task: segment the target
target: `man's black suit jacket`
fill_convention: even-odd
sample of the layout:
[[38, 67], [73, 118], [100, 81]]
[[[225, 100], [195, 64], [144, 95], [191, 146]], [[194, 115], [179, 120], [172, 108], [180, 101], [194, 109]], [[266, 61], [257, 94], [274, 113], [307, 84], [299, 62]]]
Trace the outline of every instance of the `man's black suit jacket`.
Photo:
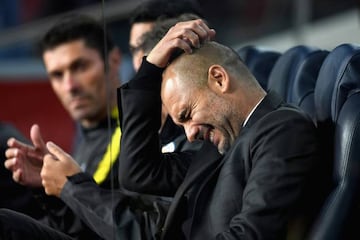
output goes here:
[[[121, 114], [121, 127], [123, 131], [121, 144], [122, 148], [120, 156], [120, 181], [128, 190], [152, 194], [175, 196], [160, 234], [163, 239], [182, 239], [186, 237], [192, 239], [285, 239], [290, 221], [299, 213], [306, 215], [316, 204], [320, 196], [314, 193], [308, 194], [309, 186], [315, 187], [317, 182], [312, 182], [312, 176], [320, 163], [317, 152], [317, 141], [315, 127], [310, 118], [298, 109], [286, 104], [273, 93], [269, 93], [258, 106], [242, 129], [235, 143], [225, 155], [220, 157], [216, 150], [207, 149], [199, 152], [191, 162], [185, 153], [160, 154], [157, 131], [160, 125], [160, 108], [161, 104], [160, 93], [161, 70], [144, 61], [135, 79], [122, 87], [119, 92], [119, 106]], [[309, 206], [304, 208], [305, 202]]]

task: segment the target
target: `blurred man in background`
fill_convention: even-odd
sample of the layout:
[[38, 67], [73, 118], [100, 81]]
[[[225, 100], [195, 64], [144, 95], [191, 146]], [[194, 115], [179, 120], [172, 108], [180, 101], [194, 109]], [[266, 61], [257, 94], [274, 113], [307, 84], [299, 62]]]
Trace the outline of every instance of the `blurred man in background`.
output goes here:
[[[109, 189], [118, 187], [117, 168], [120, 148], [119, 141], [121, 134], [118, 118], [116, 96], [116, 88], [120, 86], [119, 69], [121, 62], [120, 50], [115, 46], [110, 36], [104, 32], [102, 25], [90, 17], [82, 15], [70, 15], [56, 23], [45, 35], [40, 44], [40, 51], [52, 88], [59, 99], [72, 118], [78, 123], [80, 135], [77, 139], [73, 155], [83, 170], [90, 174], [101, 187]], [[45, 145], [38, 125], [33, 125], [30, 132], [32, 146], [13, 138], [9, 139], [5, 165], [13, 174], [13, 179], [23, 185], [32, 187], [43, 208], [47, 211], [47, 215], [42, 221], [54, 228], [81, 239], [98, 238], [65, 204], [57, 199], [46, 196], [43, 191], [40, 173], [43, 163], [43, 157], [48, 152]], [[61, 175], [61, 169], [58, 169], [58, 174]], [[104, 34], [106, 34], [106, 39], [104, 42]], [[77, 179], [73, 181], [81, 181]]]

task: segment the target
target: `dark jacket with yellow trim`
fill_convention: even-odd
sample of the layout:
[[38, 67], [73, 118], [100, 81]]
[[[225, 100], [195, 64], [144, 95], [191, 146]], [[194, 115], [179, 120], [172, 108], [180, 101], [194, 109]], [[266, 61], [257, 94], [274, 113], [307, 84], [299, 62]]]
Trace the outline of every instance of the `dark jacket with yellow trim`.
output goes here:
[[[69, 180], [65, 185], [61, 193], [61, 199], [71, 208], [76, 210], [76, 214], [92, 229], [105, 239], [111, 240], [118, 239], [136, 240], [155, 239], [155, 233], [161, 228], [166, 216], [168, 208], [173, 198], [168, 197], [156, 196], [136, 193], [121, 189], [110, 190], [98, 187], [90, 174], [86, 173], [80, 173], [68, 178]], [[162, 131], [162, 137], [160, 137], [159, 146], [165, 151], [185, 152], [186, 156], [190, 156], [201, 148], [202, 142], [192, 143], [188, 142], [183, 130], [174, 125], [171, 119], [167, 119], [166, 123]], [[186, 158], [183, 163], [187, 163]]]
[[[35, 193], [35, 194], [46, 214], [40, 221], [77, 239], [103, 239], [88, 227], [79, 217], [75, 208], [75, 212], [59, 198], [48, 196], [41, 190]], [[86, 172], [91, 176], [96, 172], [99, 162], [101, 162], [110, 140], [108, 122], [106, 119], [94, 128], [86, 129], [79, 127], [78, 132], [77, 141], [74, 146], [74, 152], [73, 157], [83, 169]], [[97, 185], [104, 189], [119, 188], [118, 179], [118, 154], [114, 157], [116, 161], [103, 181]], [[113, 118], [111, 120], [111, 134], [113, 134], [118, 124], [118, 120]], [[92, 199], [92, 195], [89, 191], [85, 196], [90, 199]]]

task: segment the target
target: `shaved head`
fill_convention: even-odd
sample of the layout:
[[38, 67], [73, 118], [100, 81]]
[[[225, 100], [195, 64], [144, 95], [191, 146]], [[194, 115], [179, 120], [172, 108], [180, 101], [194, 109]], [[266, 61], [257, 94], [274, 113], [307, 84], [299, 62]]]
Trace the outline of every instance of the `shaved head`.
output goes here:
[[207, 81], [209, 68], [213, 65], [220, 65], [230, 74], [240, 81], [247, 83], [247, 85], [258, 85], [256, 80], [244, 64], [237, 53], [230, 48], [213, 41], [202, 43], [204, 44], [198, 49], [193, 49], [193, 54], [182, 54], [172, 61], [167, 68], [179, 74], [189, 84], [194, 84], [198, 86], [205, 86]]
[[265, 96], [265, 92], [241, 60], [237, 53], [231, 49], [218, 43], [209, 41], [202, 44], [201, 48], [195, 49], [191, 54], [183, 53], [173, 59], [163, 72], [163, 77], [161, 93], [162, 100], [174, 122], [183, 126], [189, 141], [200, 140], [210, 140], [218, 149], [220, 153], [225, 153], [231, 146], [239, 134], [243, 124], [246, 118], [259, 101]]

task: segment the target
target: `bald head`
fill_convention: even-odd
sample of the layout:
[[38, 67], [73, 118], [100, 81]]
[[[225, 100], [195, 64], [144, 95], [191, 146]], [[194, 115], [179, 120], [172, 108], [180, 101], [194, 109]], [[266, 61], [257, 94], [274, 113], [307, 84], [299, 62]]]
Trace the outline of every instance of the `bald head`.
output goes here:
[[163, 73], [163, 77], [161, 93], [162, 100], [169, 112], [175, 123], [183, 125], [189, 140], [202, 139], [210, 139], [218, 148], [221, 153], [226, 152], [235, 140], [239, 133], [246, 118], [259, 101], [264, 97], [266, 93], [260, 86], [236, 53], [232, 49], [215, 42], [206, 42], [198, 49], [196, 49], [190, 54], [183, 53], [177, 57], [168, 65]]
[[255, 88], [259, 87], [258, 83], [235, 51], [228, 47], [213, 41], [209, 41], [204, 43], [199, 49], [194, 49], [193, 54], [182, 54], [170, 63], [165, 71], [170, 70], [178, 74], [188, 84], [194, 84], [198, 86], [205, 86], [208, 80], [209, 70], [214, 64], [222, 67], [232, 79], [232, 81], [236, 81], [241, 84], [245, 84], [249, 87]]

